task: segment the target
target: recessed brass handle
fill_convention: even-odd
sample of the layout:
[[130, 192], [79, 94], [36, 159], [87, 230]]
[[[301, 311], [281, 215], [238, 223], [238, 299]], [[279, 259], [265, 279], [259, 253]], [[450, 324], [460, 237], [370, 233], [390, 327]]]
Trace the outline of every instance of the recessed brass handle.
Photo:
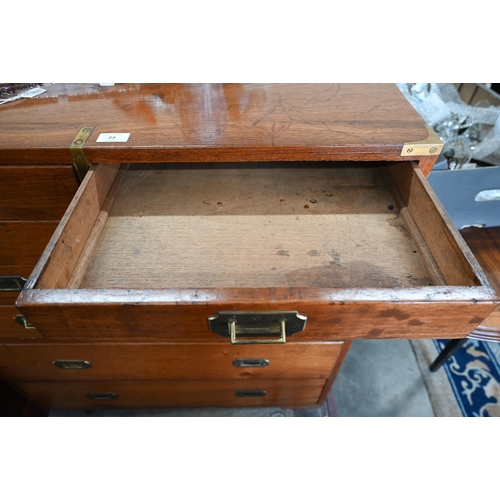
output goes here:
[[233, 361], [233, 366], [240, 368], [256, 368], [267, 367], [270, 362], [268, 359], [260, 358], [238, 358]]
[[286, 338], [304, 330], [307, 318], [296, 311], [221, 311], [207, 319], [211, 331], [225, 337], [230, 337], [232, 344], [251, 344], [286, 343]]
[[118, 395], [115, 393], [90, 393], [86, 395], [89, 399], [98, 400], [114, 400], [118, 398]]
[[92, 368], [92, 364], [90, 362], [83, 360], [56, 360], [52, 363], [58, 368], [63, 369], [80, 370]]
[[286, 343], [286, 319], [280, 319], [279, 328], [279, 338], [262, 338], [258, 339], [254, 338], [250, 339], [237, 338], [237, 334], [252, 334], [259, 335], [272, 333], [276, 333], [273, 329], [269, 328], [264, 332], [258, 331], [260, 330], [254, 331], [249, 327], [237, 328], [237, 319], [229, 319], [229, 327], [231, 342], [231, 344], [247, 344], [280, 343]]
[[237, 397], [263, 397], [267, 394], [265, 390], [239, 390], [235, 393]]

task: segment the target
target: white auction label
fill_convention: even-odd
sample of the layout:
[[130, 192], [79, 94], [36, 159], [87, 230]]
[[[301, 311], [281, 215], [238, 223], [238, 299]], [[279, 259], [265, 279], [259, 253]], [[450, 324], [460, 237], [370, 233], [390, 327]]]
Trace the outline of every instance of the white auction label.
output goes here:
[[101, 133], [97, 139], [96, 142], [127, 142], [130, 136], [130, 133]]

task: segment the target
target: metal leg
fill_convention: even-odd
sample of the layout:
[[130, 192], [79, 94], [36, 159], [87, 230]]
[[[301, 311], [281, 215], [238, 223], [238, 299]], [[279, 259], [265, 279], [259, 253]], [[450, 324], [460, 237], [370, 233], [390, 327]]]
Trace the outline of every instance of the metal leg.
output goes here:
[[458, 350], [467, 340], [467, 337], [462, 339], [456, 339], [450, 340], [442, 352], [438, 356], [430, 366], [430, 371], [434, 372], [442, 366], [444, 362]]

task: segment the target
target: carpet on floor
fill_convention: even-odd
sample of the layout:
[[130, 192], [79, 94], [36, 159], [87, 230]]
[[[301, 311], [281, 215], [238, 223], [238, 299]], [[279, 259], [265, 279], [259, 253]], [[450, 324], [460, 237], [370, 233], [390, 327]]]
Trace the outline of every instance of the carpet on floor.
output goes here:
[[447, 344], [448, 340], [412, 340], [412, 345], [436, 416], [449, 417], [457, 416], [475, 417], [500, 416], [500, 344], [469, 340], [434, 373], [429, 370], [430, 365]]

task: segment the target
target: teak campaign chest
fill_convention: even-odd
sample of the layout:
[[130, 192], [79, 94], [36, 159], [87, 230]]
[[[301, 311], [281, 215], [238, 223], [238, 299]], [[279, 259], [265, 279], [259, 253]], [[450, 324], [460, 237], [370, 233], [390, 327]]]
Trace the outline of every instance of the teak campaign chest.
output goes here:
[[371, 84], [181, 85], [120, 85], [104, 88], [93, 85], [49, 85], [47, 93], [29, 101], [17, 101], [0, 108], [0, 182], [8, 202], [0, 203], [5, 235], [14, 235], [17, 227], [27, 232], [22, 238], [9, 236], [1, 251], [4, 281], [0, 337], [0, 376], [45, 410], [217, 406], [261, 406], [310, 407], [322, 404], [353, 338], [462, 338], [474, 330], [495, 307], [499, 300], [469, 249], [425, 180], [442, 146], [394, 85]]

